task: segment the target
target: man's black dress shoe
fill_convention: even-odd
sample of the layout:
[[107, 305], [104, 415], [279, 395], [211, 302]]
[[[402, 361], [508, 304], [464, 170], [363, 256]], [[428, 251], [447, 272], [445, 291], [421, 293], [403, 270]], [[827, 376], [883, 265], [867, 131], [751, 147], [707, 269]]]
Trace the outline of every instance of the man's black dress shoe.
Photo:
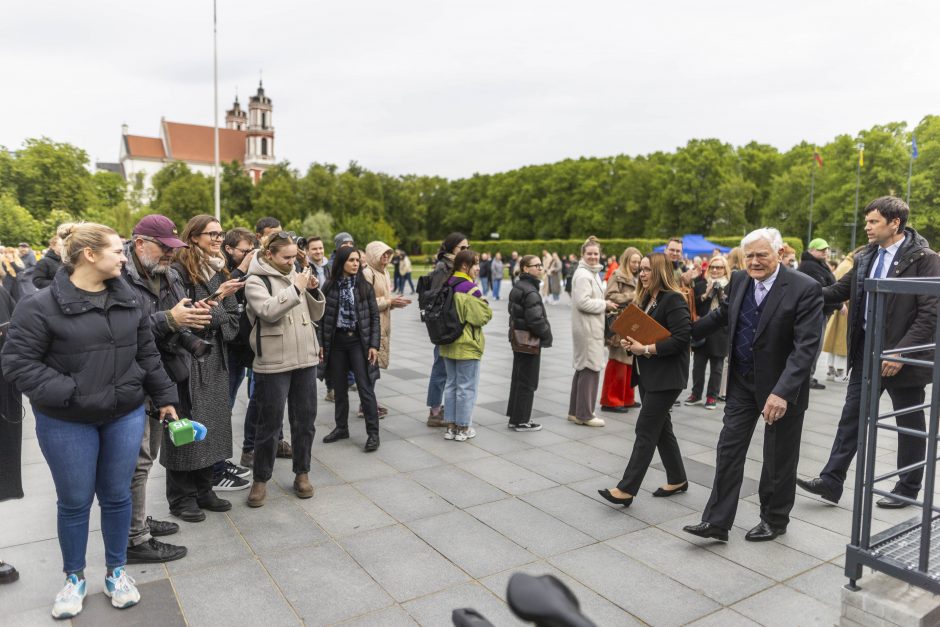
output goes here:
[[187, 522], [203, 522], [206, 518], [205, 513], [195, 505], [187, 507], [186, 509], [169, 510], [171, 514]]
[[810, 480], [806, 480], [798, 478], [796, 480], [797, 485], [804, 490], [813, 494], [820, 496], [825, 500], [837, 504], [839, 500], [832, 492], [822, 479], [817, 477]]
[[344, 429], [339, 427], [335, 427], [329, 434], [324, 437], [322, 441], [325, 443], [331, 443], [343, 439], [349, 439], [349, 433], [348, 429]]
[[684, 531], [693, 535], [704, 538], [713, 539], [724, 542], [728, 542], [729, 538], [728, 531], [704, 521], [696, 525], [688, 525], [682, 528]]
[[781, 535], [786, 535], [786, 529], [773, 527], [765, 521], [761, 521], [758, 525], [753, 528], [745, 534], [745, 540], [754, 542], [767, 541], [772, 540]]
[[607, 488], [602, 490], [598, 490], [598, 493], [606, 500], [612, 503], [617, 505], [621, 505], [625, 507], [629, 507], [632, 503], [634, 497], [621, 498], [615, 497]]
[[687, 480], [683, 485], [677, 488], [670, 490], [665, 489], [661, 487], [656, 490], [653, 494], [654, 497], [668, 497], [681, 492], [687, 492], [689, 485]]
[[197, 498], [197, 503], [200, 509], [216, 512], [224, 512], [232, 509], [232, 505], [230, 501], [219, 498], [214, 492], [210, 490], [205, 494]]
[[815, 390], [819, 390], [826, 389], [826, 386], [824, 384], [820, 383], [815, 378], [811, 378], [809, 388]]
[[379, 435], [369, 435], [364, 448], [365, 452], [371, 452], [377, 450], [380, 445]]
[[909, 503], [892, 498], [888, 497], [883, 497], [876, 502], [876, 505], [881, 508], [890, 509], [900, 509], [908, 507]]

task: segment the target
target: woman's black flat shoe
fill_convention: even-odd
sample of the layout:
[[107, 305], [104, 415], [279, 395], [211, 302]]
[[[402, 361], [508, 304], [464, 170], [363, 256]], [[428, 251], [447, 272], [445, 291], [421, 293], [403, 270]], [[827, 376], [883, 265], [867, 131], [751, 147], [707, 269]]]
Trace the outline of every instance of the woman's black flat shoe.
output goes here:
[[683, 485], [678, 488], [671, 490], [667, 490], [662, 488], [658, 488], [653, 494], [654, 497], [668, 497], [681, 492], [687, 492], [689, 485], [687, 481]]
[[611, 503], [628, 507], [632, 504], [633, 497], [623, 498], [619, 498], [612, 495], [608, 489], [604, 489], [602, 490], [598, 490], [598, 492], [603, 498]]

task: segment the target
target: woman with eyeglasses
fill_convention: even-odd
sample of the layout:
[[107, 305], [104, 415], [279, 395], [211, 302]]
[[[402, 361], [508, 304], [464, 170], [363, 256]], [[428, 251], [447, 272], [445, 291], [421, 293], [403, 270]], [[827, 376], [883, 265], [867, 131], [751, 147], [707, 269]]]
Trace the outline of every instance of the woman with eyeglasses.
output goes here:
[[573, 341], [573, 365], [575, 369], [569, 401], [568, 420], [576, 424], [594, 427], [605, 427], [605, 421], [595, 415], [600, 371], [605, 363], [604, 339], [605, 313], [617, 309], [617, 304], [605, 298], [599, 274], [603, 268], [600, 262], [601, 249], [600, 242], [592, 236], [581, 246], [581, 259], [573, 277], [571, 322]]
[[[541, 259], [535, 255], [526, 255], [521, 260], [516, 280], [509, 294], [509, 316], [510, 334], [513, 330], [527, 331], [538, 337], [540, 349], [551, 347], [553, 339], [551, 329], [539, 290], [539, 283], [544, 271]], [[513, 366], [510, 387], [510, 393], [506, 414], [509, 418], [508, 427], [518, 432], [532, 432], [540, 430], [542, 426], [531, 421], [531, 417], [534, 395], [538, 387], [540, 364], [540, 355], [513, 351]]]
[[160, 460], [167, 470], [167, 498], [171, 514], [189, 522], [200, 522], [206, 519], [203, 510], [222, 512], [231, 510], [231, 503], [218, 497], [213, 490], [214, 466], [232, 457], [232, 432], [228, 366], [226, 356], [226, 342], [235, 338], [238, 332], [238, 303], [233, 294], [244, 285], [236, 279], [230, 280], [222, 247], [225, 234], [219, 222], [209, 215], [198, 215], [189, 220], [180, 238], [188, 245], [176, 252], [173, 267], [180, 276], [189, 298], [194, 301], [203, 300], [210, 303], [211, 321], [204, 330], [191, 332], [189, 345], [207, 353], [193, 356], [189, 380], [178, 384], [182, 414], [205, 425], [208, 432], [205, 439], [179, 447], [173, 446], [168, 433], [164, 435]]
[[634, 355], [634, 363], [639, 372], [642, 406], [637, 418], [633, 450], [622, 479], [615, 488], [598, 490], [599, 494], [609, 502], [626, 507], [630, 506], [637, 494], [656, 450], [665, 468], [668, 483], [654, 492], [654, 497], [667, 497], [688, 490], [688, 483], [678, 443], [671, 422], [671, 408], [688, 381], [691, 320], [689, 309], [672, 264], [663, 253], [652, 253], [641, 260], [635, 303], [651, 317], [671, 333], [670, 337], [648, 345], [628, 336], [621, 340], [621, 346]]
[[364, 449], [368, 453], [380, 447], [379, 422], [373, 381], [369, 374], [369, 367], [377, 365], [381, 343], [381, 327], [379, 311], [373, 287], [362, 275], [362, 253], [354, 247], [344, 247], [337, 249], [330, 280], [325, 289], [325, 310], [322, 327], [322, 355], [326, 371], [332, 379], [335, 403], [335, 427], [323, 440], [324, 444], [350, 438], [348, 424], [349, 402], [349, 381], [346, 373], [353, 371], [366, 425], [367, 438]]
[[[716, 409], [724, 367], [724, 361], [727, 354], [728, 339], [727, 330], [723, 328], [709, 336], [692, 344], [693, 358], [692, 390], [685, 402], [686, 406], [702, 404], [703, 386], [705, 389], [705, 409], [710, 410]], [[708, 263], [707, 276], [700, 276], [694, 280], [693, 285], [697, 314], [699, 318], [706, 316], [710, 311], [719, 307], [726, 297], [725, 291], [729, 282], [728, 262], [722, 255], [716, 255]], [[705, 386], [705, 371], [707, 365], [711, 369], [706, 388]]]
[[252, 332], [249, 339], [254, 356], [252, 368], [255, 381], [254, 397], [259, 413], [255, 431], [253, 465], [253, 480], [247, 500], [249, 507], [262, 507], [266, 498], [266, 484], [271, 479], [286, 405], [288, 409], [292, 452], [293, 490], [298, 498], [304, 499], [313, 497], [314, 488], [309, 479], [311, 452], [315, 434], [316, 404], [316, 378], [320, 352], [315, 323], [323, 316], [325, 303], [317, 278], [311, 267], [299, 272], [295, 265], [298, 246], [289, 234], [279, 231], [268, 235], [263, 241], [261, 250], [250, 262], [248, 279], [245, 284], [246, 305]]
[[[634, 388], [632, 373], [633, 356], [620, 346], [620, 337], [614, 334], [608, 341], [608, 360], [605, 368], [600, 402], [602, 410], [613, 413], [625, 413], [635, 405]], [[618, 309], [607, 314], [609, 318], [616, 318], [628, 304], [633, 301], [637, 285], [636, 274], [638, 272], [642, 255], [638, 249], [629, 246], [622, 254], [617, 269], [611, 275], [605, 291], [606, 298], [618, 305]]]

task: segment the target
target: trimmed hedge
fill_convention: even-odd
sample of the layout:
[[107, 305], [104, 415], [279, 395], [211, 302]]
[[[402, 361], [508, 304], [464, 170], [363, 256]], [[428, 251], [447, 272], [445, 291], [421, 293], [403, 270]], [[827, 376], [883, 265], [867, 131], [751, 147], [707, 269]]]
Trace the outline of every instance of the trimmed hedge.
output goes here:
[[[493, 254], [500, 252], [505, 259], [513, 251], [517, 251], [520, 255], [529, 254], [540, 254], [543, 249], [563, 255], [573, 254], [579, 255], [584, 239], [552, 239], [550, 240], [489, 240], [485, 241], [471, 240], [472, 248], [479, 252], [487, 252]], [[615, 251], [618, 255], [628, 247], [635, 247], [643, 252], [651, 251], [655, 247], [666, 243], [661, 239], [647, 239], [634, 238], [630, 239], [601, 239], [602, 251], [608, 254]], [[741, 237], [706, 237], [709, 241], [723, 246], [732, 247], [740, 245]], [[437, 241], [424, 241], [421, 245], [421, 254], [430, 257], [436, 255], [441, 243]], [[795, 249], [799, 257], [803, 250], [803, 243], [799, 238], [785, 237], [784, 241]]]

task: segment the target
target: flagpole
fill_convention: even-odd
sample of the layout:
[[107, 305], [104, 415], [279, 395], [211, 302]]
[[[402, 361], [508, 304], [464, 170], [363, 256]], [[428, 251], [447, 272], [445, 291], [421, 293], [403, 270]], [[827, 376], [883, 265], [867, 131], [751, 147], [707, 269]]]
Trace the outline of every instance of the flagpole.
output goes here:
[[[856, 191], [855, 198], [855, 208], [853, 218], [852, 228], [851, 249], [855, 251], [856, 245], [856, 240], [859, 204], [860, 173], [861, 161], [861, 155], [857, 161]], [[863, 150], [864, 144], [859, 144], [859, 151]]]
[[809, 243], [812, 239], [813, 217], [814, 197], [815, 175], [816, 168], [815, 157], [814, 155], [813, 160], [814, 162], [811, 167], [812, 171], [811, 180], [811, 190], [809, 210], [809, 220], [807, 240], [807, 250], [809, 246]]
[[221, 220], [220, 199], [220, 167], [219, 144], [218, 103], [218, 72], [217, 49], [217, 0], [213, 0], [213, 64], [214, 86], [214, 209], [216, 222]]
[[912, 172], [912, 168], [914, 157], [913, 149], [912, 149], [909, 161], [909, 170], [907, 184], [907, 194], [906, 201], [909, 207], [910, 205], [911, 182]]

